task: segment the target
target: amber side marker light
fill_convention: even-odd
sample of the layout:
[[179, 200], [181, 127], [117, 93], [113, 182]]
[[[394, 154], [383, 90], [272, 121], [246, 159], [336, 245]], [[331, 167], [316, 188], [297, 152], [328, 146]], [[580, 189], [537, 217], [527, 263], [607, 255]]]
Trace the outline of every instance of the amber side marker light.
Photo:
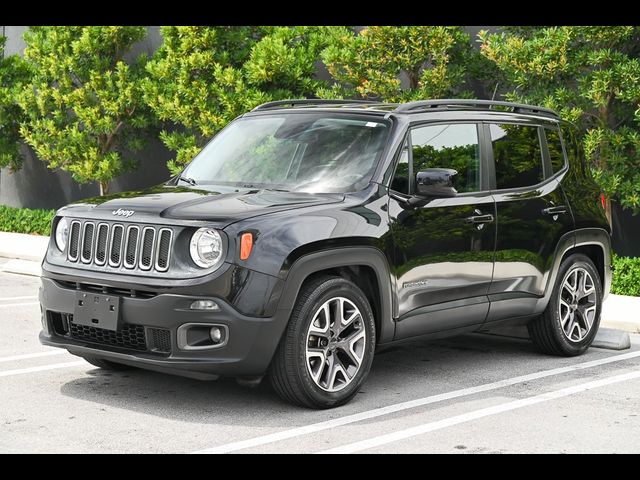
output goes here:
[[240, 260], [247, 260], [251, 253], [253, 245], [253, 233], [243, 233], [241, 237], [240, 258]]

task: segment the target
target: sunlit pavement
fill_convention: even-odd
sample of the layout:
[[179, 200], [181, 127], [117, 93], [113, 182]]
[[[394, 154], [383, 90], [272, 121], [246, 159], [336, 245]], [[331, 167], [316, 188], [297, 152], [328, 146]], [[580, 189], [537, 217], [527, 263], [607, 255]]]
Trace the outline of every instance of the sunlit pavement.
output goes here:
[[0, 452], [275, 452], [335, 453], [376, 452], [465, 453], [566, 452], [640, 452], [640, 336], [632, 334], [632, 349], [620, 352], [592, 349], [585, 356], [567, 359], [540, 355], [528, 341], [487, 335], [468, 335], [457, 339], [433, 341], [416, 340], [378, 354], [368, 381], [353, 402], [335, 410], [313, 411], [289, 406], [277, 398], [266, 383], [251, 391], [229, 380], [207, 383], [138, 370], [116, 373], [103, 372], [64, 351], [42, 347], [37, 340], [40, 323], [37, 298], [38, 278], [0, 273], [0, 318], [4, 332], [0, 341]]

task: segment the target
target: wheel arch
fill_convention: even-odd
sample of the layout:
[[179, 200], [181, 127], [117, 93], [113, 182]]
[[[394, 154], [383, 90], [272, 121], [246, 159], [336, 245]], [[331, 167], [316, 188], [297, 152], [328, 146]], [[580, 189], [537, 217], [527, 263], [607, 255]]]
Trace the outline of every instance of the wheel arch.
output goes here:
[[603, 297], [606, 299], [610, 291], [611, 285], [611, 238], [609, 232], [603, 229], [597, 228], [585, 228], [573, 231], [563, 237], [558, 245], [554, 259], [554, 264], [549, 277], [545, 291], [545, 295], [540, 300], [537, 311], [543, 311], [546, 307], [551, 295], [562, 262], [573, 254], [584, 254], [593, 261], [599, 274], [603, 290]]
[[392, 341], [395, 333], [395, 324], [392, 318], [392, 304], [391, 281], [387, 259], [381, 251], [373, 247], [343, 247], [329, 249], [305, 255], [297, 259], [288, 272], [278, 306], [279, 310], [291, 310], [303, 285], [319, 275], [327, 275], [338, 276], [349, 279], [361, 288], [367, 297], [373, 310], [376, 323], [377, 343], [386, 343]]

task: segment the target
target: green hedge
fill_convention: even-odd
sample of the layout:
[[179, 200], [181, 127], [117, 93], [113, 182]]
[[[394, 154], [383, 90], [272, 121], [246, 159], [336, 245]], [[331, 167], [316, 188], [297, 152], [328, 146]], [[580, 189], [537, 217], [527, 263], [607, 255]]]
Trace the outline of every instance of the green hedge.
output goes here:
[[612, 293], [621, 295], [634, 296], [640, 296], [640, 257], [636, 258], [628, 257], [620, 257], [614, 254], [613, 259], [613, 265], [614, 269], [613, 274]]
[[28, 209], [24, 208], [16, 208], [0, 205], [0, 231], [8, 232], [32, 234], [45, 235], [50, 235], [51, 231], [51, 223], [55, 215], [55, 210]]

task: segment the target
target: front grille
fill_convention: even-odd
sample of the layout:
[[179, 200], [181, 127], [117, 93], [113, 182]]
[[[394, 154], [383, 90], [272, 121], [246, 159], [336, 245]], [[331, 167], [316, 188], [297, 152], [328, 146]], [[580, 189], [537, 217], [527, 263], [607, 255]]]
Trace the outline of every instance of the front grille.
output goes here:
[[80, 238], [81, 226], [80, 222], [74, 221], [71, 225], [70, 232], [70, 236], [68, 254], [68, 259], [72, 261], [77, 261], [78, 257]]
[[95, 226], [92, 222], [88, 222], [84, 224], [82, 247], [82, 253], [81, 258], [83, 263], [91, 263], [93, 252], [93, 248], [94, 232]]
[[96, 264], [101, 266], [106, 263], [109, 230], [109, 226], [103, 223], [98, 226], [98, 230], [96, 242], [95, 261]]
[[136, 263], [136, 259], [138, 247], [138, 242], [140, 230], [138, 226], [129, 226], [127, 230], [127, 234], [125, 247], [125, 251], [124, 266], [130, 269], [135, 267]]
[[156, 234], [155, 229], [149, 227], [145, 227], [142, 234], [141, 251], [141, 255], [139, 265], [142, 270], [149, 270], [152, 266], [153, 262], [153, 258], [155, 239]]
[[114, 225], [112, 229], [111, 237], [110, 250], [110, 256], [109, 265], [113, 267], [119, 266], [121, 261], [122, 247], [123, 241], [124, 227], [121, 225]]
[[126, 324], [118, 331], [113, 331], [94, 327], [75, 324], [71, 318], [69, 325], [69, 333], [72, 338], [88, 342], [142, 351], [146, 351], [147, 349], [145, 330], [144, 326]]
[[156, 263], [155, 268], [159, 271], [167, 271], [170, 257], [172, 238], [173, 235], [171, 230], [165, 228], [160, 230], [157, 252], [156, 253]]
[[108, 266], [114, 268], [123, 267], [130, 270], [137, 269], [145, 271], [154, 270], [158, 272], [166, 272], [169, 268], [173, 236], [173, 232], [170, 228], [144, 227], [136, 225], [113, 224], [103, 223], [96, 224], [90, 221], [82, 222], [74, 219], [71, 224], [67, 255], [68, 261], [76, 263], [80, 262], [87, 265]]

